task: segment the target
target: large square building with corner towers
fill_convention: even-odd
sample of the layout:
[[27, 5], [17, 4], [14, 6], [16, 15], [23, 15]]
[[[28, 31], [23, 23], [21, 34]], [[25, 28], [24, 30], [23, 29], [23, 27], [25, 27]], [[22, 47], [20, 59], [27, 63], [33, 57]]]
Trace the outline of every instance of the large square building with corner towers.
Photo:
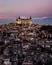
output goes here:
[[19, 24], [30, 24], [31, 26], [32, 22], [32, 18], [31, 17], [29, 18], [20, 18], [20, 15], [19, 18], [16, 19], [16, 23]]

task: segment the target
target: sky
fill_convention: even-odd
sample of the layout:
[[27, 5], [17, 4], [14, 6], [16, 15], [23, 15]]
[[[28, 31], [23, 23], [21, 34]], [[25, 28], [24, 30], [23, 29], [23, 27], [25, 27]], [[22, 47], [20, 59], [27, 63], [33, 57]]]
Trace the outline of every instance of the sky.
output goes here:
[[16, 17], [17, 18], [20, 16], [24, 18], [25, 17], [30, 17], [30, 15], [33, 19], [33, 23], [34, 21], [37, 25], [37, 23], [40, 24], [45, 24], [52, 25], [52, 0], [0, 0], [0, 24], [6, 23], [15, 22], [16, 21]]
[[40, 17], [48, 17], [52, 16], [52, 0], [0, 0], [0, 19], [3, 18], [8, 18], [12, 17], [13, 18], [14, 17], [21, 16], [25, 17], [23, 16], [27, 16]]

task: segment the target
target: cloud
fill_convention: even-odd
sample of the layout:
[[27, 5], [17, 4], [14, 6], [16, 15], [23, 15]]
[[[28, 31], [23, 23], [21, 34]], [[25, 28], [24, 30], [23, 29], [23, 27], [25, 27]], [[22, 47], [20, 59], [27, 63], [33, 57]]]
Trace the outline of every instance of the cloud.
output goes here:
[[5, 19], [14, 19], [14, 17], [10, 17], [4, 16], [0, 16], [0, 20]]
[[36, 18], [32, 18], [35, 20], [46, 19], [49, 17], [38, 17]]

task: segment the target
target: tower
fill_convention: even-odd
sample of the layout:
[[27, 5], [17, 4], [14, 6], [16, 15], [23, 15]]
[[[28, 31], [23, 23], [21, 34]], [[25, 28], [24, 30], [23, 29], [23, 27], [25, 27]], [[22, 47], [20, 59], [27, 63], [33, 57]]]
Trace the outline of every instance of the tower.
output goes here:
[[30, 15], [30, 19], [33, 19], [31, 17]]

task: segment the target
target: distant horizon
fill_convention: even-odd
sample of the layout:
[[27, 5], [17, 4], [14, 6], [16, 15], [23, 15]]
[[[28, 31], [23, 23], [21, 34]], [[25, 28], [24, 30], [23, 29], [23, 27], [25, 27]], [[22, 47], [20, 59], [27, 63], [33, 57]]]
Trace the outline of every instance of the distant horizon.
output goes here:
[[[36, 17], [38, 18], [33, 18], [32, 21], [34, 24], [38, 24], [43, 25], [43, 24], [48, 25], [52, 25], [52, 17], [38, 17], [40, 18]], [[5, 24], [12, 23], [16, 23], [16, 18], [12, 19], [0, 19], [0, 24]], [[17, 18], [18, 18], [18, 17], [17, 16]], [[21, 16], [21, 18], [22, 18], [22, 17]], [[24, 18], [24, 17], [23, 16], [23, 18]], [[29, 17], [28, 16], [28, 18], [29, 18]]]

